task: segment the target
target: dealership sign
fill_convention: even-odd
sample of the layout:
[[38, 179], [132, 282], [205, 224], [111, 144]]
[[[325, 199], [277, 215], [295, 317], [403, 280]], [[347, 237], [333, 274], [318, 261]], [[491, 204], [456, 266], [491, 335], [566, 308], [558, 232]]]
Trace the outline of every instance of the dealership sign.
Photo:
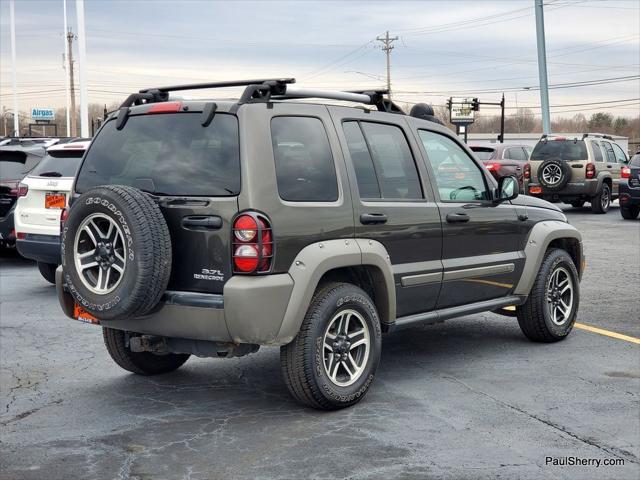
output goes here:
[[478, 108], [478, 98], [452, 98], [449, 100], [450, 118], [450, 122], [454, 124], [469, 124], [474, 122], [474, 115]]
[[54, 120], [55, 116], [54, 110], [50, 108], [32, 108], [31, 113], [31, 119], [38, 121], [49, 121]]

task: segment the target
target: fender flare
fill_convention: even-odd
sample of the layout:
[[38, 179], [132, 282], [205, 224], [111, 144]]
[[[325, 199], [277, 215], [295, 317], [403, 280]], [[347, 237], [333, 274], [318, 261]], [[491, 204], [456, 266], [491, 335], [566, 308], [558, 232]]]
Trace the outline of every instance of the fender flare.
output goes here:
[[[579, 231], [571, 225], [561, 221], [547, 220], [538, 223], [533, 227], [527, 239], [526, 245], [524, 249], [525, 259], [525, 263], [521, 277], [514, 291], [514, 295], [519, 295], [528, 296], [532, 288], [548, 247], [552, 241], [559, 239], [564, 239], [568, 238], [577, 240], [579, 244], [579, 258], [581, 263], [583, 256], [582, 237]], [[581, 265], [575, 265], [579, 273], [581, 270]]]
[[395, 284], [389, 256], [384, 246], [379, 242], [367, 239], [343, 239], [318, 242], [309, 245], [302, 249], [294, 260], [288, 272], [294, 282], [293, 288], [277, 338], [277, 344], [287, 344], [297, 335], [314, 293], [322, 276], [330, 270], [346, 267], [371, 266], [381, 271], [381, 281], [386, 289], [387, 299], [383, 303], [385, 311], [379, 312], [381, 317], [392, 323], [395, 319], [396, 307]]
[[598, 182], [597, 184], [596, 193], [600, 191], [605, 180], [605, 179], [609, 179], [611, 182], [611, 191], [613, 187], [613, 179], [612, 175], [608, 172], [600, 172], [597, 177]]

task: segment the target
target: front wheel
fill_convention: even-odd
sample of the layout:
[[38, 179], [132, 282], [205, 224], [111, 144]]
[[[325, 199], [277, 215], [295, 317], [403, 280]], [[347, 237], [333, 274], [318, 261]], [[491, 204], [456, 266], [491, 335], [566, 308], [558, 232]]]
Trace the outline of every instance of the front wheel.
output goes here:
[[571, 331], [576, 320], [579, 302], [579, 279], [577, 271], [572, 259], [566, 251], [559, 249], [551, 249], [546, 253], [527, 301], [517, 308], [517, 316], [520, 327], [525, 336], [533, 341], [550, 343], [564, 339]]
[[37, 262], [38, 269], [43, 278], [48, 282], [55, 285], [55, 272], [58, 264], [54, 264], [39, 262]]
[[638, 205], [633, 205], [635, 206], [621, 207], [620, 208], [620, 212], [623, 218], [626, 219], [632, 220], [637, 218], [639, 213], [640, 213], [640, 206]]
[[286, 385], [295, 399], [304, 405], [323, 410], [334, 410], [350, 406], [361, 400], [371, 385], [380, 359], [381, 343], [381, 328], [376, 308], [369, 296], [359, 286], [343, 283], [331, 283], [318, 289], [312, 300], [299, 332], [291, 343], [281, 347], [281, 365]]
[[[103, 334], [104, 342], [108, 352], [114, 361], [122, 368], [133, 373], [144, 375], [153, 375], [167, 373], [176, 370], [186, 362], [190, 356], [189, 354], [156, 354], [149, 352], [134, 352], [129, 348], [127, 338], [127, 332], [110, 328], [103, 328]], [[135, 333], [128, 333], [129, 336], [135, 336]]]
[[591, 204], [592, 212], [600, 214], [604, 214], [608, 212], [611, 202], [611, 189], [607, 183], [603, 183], [602, 187], [599, 193], [595, 196], [591, 198]]

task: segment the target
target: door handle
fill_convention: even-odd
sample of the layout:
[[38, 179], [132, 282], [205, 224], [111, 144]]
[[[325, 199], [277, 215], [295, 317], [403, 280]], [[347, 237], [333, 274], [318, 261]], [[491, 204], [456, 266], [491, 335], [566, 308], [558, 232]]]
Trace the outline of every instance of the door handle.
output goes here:
[[447, 214], [446, 218], [447, 222], [452, 223], [464, 223], [469, 221], [470, 219], [469, 215], [464, 213], [449, 213], [451, 214]]
[[385, 224], [387, 221], [387, 217], [385, 214], [371, 213], [365, 214], [360, 214], [360, 223], [364, 225], [381, 224]]
[[217, 216], [186, 216], [188, 217], [183, 217], [182, 222], [183, 227], [198, 229], [205, 229], [216, 230], [221, 228], [223, 223], [221, 217]]

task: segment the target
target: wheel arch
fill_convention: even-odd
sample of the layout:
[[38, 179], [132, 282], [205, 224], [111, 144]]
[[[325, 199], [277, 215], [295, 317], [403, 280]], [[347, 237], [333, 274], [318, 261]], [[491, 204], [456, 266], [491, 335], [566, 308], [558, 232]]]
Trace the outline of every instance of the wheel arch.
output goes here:
[[545, 255], [549, 248], [560, 248], [566, 251], [571, 257], [581, 278], [583, 271], [583, 253], [582, 238], [580, 232], [570, 224], [559, 221], [544, 221], [536, 224], [532, 229], [528, 237], [524, 251], [526, 260], [522, 275], [514, 291], [515, 295], [529, 295]]
[[317, 242], [302, 249], [293, 262], [288, 273], [295, 282], [275, 344], [288, 344], [297, 334], [312, 298], [318, 286], [322, 283], [330, 281], [343, 281], [357, 284], [371, 295], [383, 323], [391, 323], [395, 321], [396, 303], [394, 280], [388, 253], [382, 244], [376, 241], [365, 239], [345, 239]]

